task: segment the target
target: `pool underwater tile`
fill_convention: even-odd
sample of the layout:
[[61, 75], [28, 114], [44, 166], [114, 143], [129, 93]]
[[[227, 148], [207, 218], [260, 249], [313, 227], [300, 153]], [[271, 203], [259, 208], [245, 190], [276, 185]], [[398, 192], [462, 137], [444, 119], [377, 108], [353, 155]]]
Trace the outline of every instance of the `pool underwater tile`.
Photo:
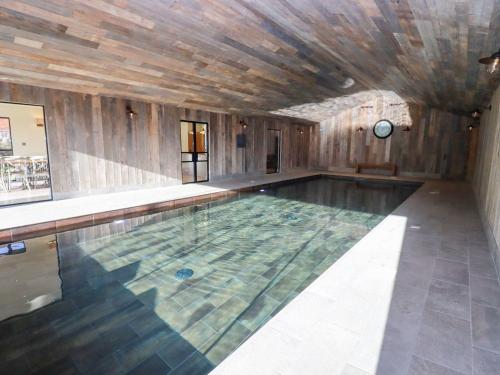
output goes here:
[[240, 323], [236, 322], [226, 330], [217, 333], [218, 340], [207, 347], [202, 347], [202, 351], [207, 359], [214, 365], [219, 364], [227, 355], [233, 351], [247, 339], [251, 335], [252, 331]]
[[135, 368], [127, 373], [127, 375], [159, 374], [166, 375], [170, 373], [171, 369], [159, 356], [155, 354], [143, 362]]

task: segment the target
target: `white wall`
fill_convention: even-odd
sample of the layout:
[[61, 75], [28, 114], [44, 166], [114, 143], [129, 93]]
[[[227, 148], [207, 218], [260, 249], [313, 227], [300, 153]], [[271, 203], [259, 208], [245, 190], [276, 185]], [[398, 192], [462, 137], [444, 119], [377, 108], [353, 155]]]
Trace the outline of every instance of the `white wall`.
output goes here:
[[45, 127], [40, 127], [36, 126], [36, 118], [44, 118], [43, 107], [8, 103], [0, 103], [0, 117], [10, 117], [11, 132], [13, 144], [13, 156], [47, 156], [45, 132]]

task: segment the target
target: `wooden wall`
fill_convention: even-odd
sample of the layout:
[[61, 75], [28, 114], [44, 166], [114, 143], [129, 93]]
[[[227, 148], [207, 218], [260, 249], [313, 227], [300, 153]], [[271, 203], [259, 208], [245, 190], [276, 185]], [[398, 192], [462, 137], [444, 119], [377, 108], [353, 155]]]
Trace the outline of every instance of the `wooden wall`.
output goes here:
[[479, 139], [478, 152], [474, 177], [473, 184], [479, 206], [486, 229], [487, 234], [490, 240], [490, 244], [494, 251], [498, 271], [500, 272], [500, 86], [494, 94], [492, 101], [492, 111], [484, 110], [479, 129]]
[[[270, 128], [282, 130], [282, 170], [308, 166], [309, 130], [301, 135], [297, 128], [309, 129], [308, 125], [282, 118], [248, 117], [181, 108], [172, 106], [76, 93], [0, 82], [0, 101], [45, 105], [45, 111], [54, 199], [89, 194], [177, 184], [181, 183], [180, 154], [180, 119], [209, 122], [209, 146], [210, 180], [242, 174], [256, 175], [265, 173], [265, 129]], [[236, 148], [236, 133], [243, 131], [239, 120], [243, 120], [249, 125], [244, 131], [247, 135], [247, 147], [243, 149]], [[125, 111], [128, 104], [137, 114], [133, 120], [128, 119]]]
[[[466, 173], [468, 140], [469, 135], [467, 129], [468, 119], [454, 114], [414, 104], [399, 102], [381, 96], [374, 98], [363, 104], [350, 109], [344, 110], [337, 115], [313, 127], [310, 146], [310, 166], [314, 168], [345, 171], [353, 171], [357, 163], [383, 163], [388, 162], [396, 164], [400, 175], [421, 176], [436, 178], [464, 178]], [[372, 132], [373, 124], [380, 119], [390, 119], [395, 125], [395, 129], [391, 137], [384, 140], [377, 139]], [[405, 126], [411, 127], [409, 132], [402, 131]], [[362, 126], [364, 131], [358, 132], [354, 131]]]

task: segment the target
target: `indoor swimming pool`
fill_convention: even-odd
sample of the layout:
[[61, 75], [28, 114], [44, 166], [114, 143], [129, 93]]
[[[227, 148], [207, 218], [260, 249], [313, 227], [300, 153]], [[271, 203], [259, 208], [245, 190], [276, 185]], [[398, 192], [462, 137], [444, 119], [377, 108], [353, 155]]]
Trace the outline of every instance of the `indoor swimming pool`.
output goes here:
[[4, 256], [0, 254], [0, 273], [3, 287], [0, 311], [0, 357], [3, 363], [0, 373], [95, 374], [206, 374], [277, 313], [417, 189], [417, 184], [345, 180], [322, 177], [250, 193], [241, 193], [238, 197], [40, 237], [2, 246]]

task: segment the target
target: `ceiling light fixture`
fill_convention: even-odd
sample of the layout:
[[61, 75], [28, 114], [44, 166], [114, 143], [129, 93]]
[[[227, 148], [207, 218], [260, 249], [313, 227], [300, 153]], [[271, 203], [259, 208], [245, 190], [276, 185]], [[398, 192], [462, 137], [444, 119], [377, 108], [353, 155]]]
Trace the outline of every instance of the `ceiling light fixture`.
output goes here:
[[488, 57], [484, 57], [480, 59], [479, 60], [479, 64], [480, 63], [487, 66], [487, 72], [491, 74], [492, 74], [500, 70], [500, 48], [499, 50]]

